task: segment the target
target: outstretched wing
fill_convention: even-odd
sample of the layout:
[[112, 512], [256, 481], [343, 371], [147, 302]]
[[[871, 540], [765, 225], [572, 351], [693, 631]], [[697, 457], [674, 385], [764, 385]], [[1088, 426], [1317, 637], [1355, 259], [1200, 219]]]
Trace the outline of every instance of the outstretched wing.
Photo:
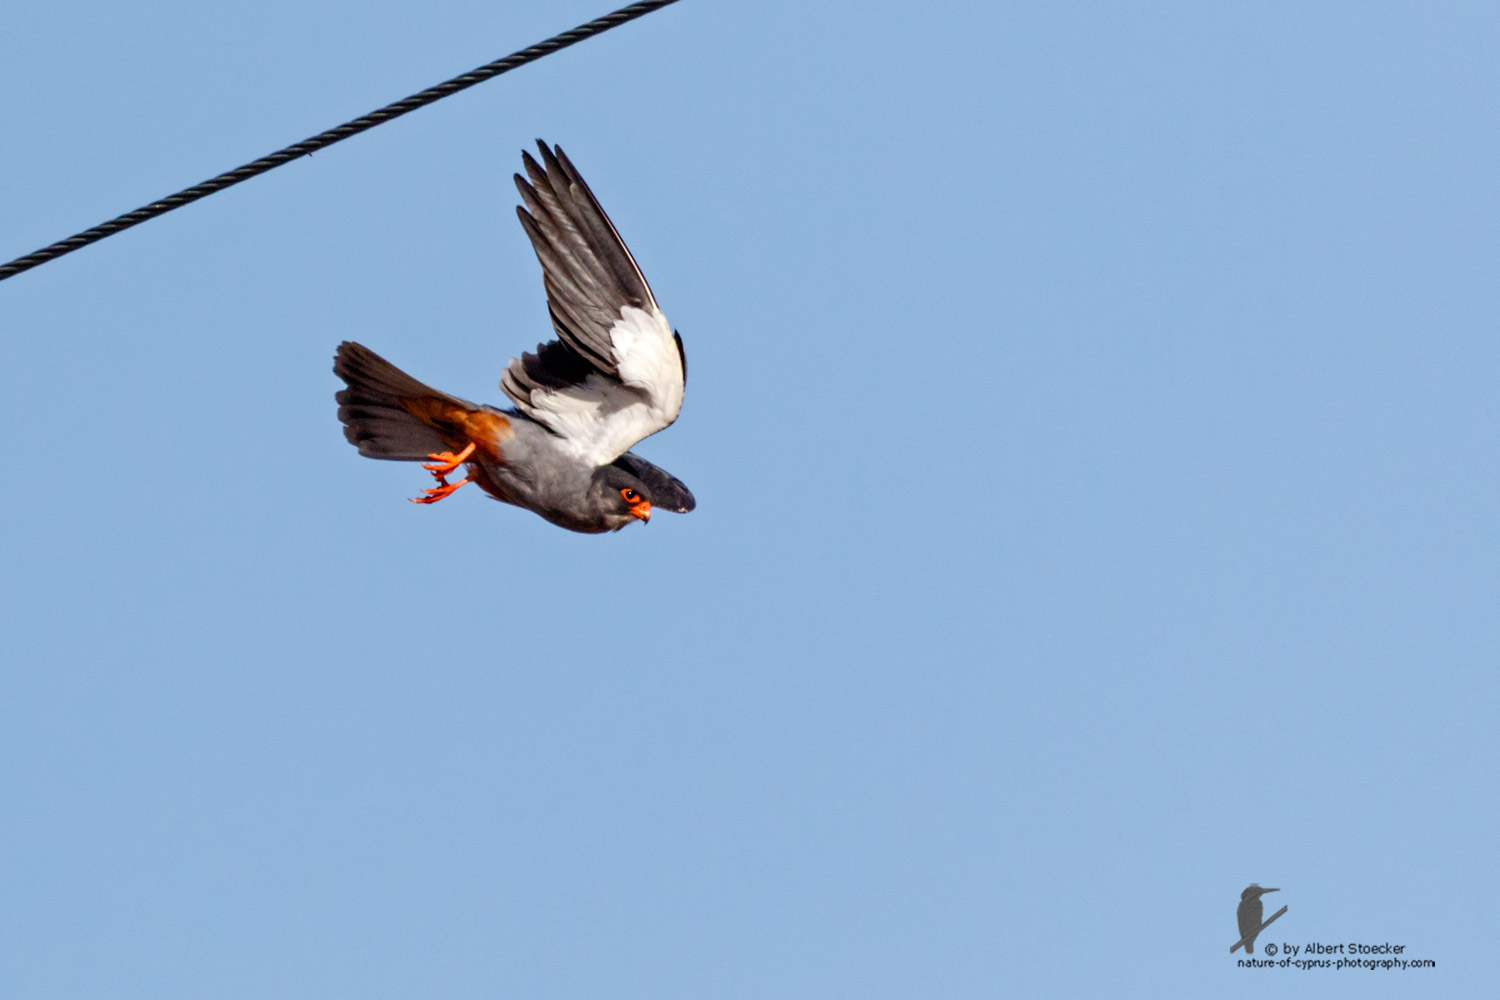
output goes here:
[[510, 362], [500, 386], [521, 411], [559, 435], [563, 452], [594, 466], [609, 464], [642, 439], [670, 425], [677, 418], [683, 398], [686, 365], [681, 341], [659, 309], [645, 278], [601, 206], [561, 149], [538, 142], [542, 163], [523, 152], [527, 178], [514, 177], [524, 205], [516, 210], [542, 265], [551, 318], [558, 338]]

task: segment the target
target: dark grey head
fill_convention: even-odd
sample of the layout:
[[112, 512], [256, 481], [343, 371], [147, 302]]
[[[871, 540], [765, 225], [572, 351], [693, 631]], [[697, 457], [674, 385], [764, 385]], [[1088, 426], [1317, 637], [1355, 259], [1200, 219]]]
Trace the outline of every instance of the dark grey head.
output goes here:
[[638, 477], [613, 464], [596, 469], [588, 491], [587, 502], [591, 514], [597, 516], [600, 531], [618, 530], [635, 520], [649, 523], [652, 506], [651, 490]]
[[647, 485], [656, 508], [679, 513], [691, 512], [697, 505], [694, 496], [682, 482], [664, 470], [645, 459], [627, 451], [612, 464], [635, 476]]
[[1280, 891], [1276, 888], [1262, 888], [1255, 884], [1251, 884], [1242, 892], [1241, 901], [1258, 898], [1265, 893]]

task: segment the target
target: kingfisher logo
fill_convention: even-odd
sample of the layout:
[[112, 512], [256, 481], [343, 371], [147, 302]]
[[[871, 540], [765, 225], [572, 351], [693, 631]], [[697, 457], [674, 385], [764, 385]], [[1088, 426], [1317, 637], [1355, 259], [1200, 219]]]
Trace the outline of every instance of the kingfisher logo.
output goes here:
[[1288, 906], [1283, 906], [1270, 918], [1263, 921], [1264, 906], [1261, 898], [1264, 894], [1281, 891], [1275, 888], [1263, 888], [1253, 883], [1242, 892], [1236, 915], [1240, 938], [1231, 948], [1231, 954], [1243, 946], [1247, 954], [1254, 954], [1256, 937], [1269, 925], [1287, 912]]
[[1232, 954], [1244, 948], [1244, 955], [1233, 960], [1237, 968], [1259, 970], [1292, 969], [1302, 970], [1325, 969], [1335, 972], [1346, 970], [1405, 970], [1437, 968], [1433, 959], [1408, 958], [1406, 945], [1384, 941], [1367, 943], [1356, 941], [1329, 942], [1322, 940], [1287, 941], [1283, 935], [1279, 940], [1268, 939], [1263, 944], [1260, 955], [1256, 956], [1256, 943], [1262, 932], [1287, 912], [1289, 907], [1283, 905], [1266, 920], [1263, 896], [1281, 890], [1252, 884], [1243, 889], [1235, 912], [1239, 938], [1230, 948]]

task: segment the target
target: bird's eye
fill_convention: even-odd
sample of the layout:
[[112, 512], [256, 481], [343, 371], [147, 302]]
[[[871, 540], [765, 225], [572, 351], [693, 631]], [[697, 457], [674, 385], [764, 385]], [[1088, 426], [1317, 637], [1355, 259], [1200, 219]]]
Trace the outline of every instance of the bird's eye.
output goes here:
[[639, 499], [639, 494], [631, 488], [624, 488], [620, 491], [624, 500], [629, 504], [635, 504]]

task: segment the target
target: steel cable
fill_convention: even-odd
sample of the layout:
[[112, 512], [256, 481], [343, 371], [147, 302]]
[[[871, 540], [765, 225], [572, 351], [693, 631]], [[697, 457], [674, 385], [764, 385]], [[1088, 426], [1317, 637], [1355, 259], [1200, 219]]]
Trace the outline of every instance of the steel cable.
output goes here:
[[478, 68], [307, 139], [0, 266], [0, 281], [270, 170], [292, 160], [324, 148], [342, 140], [649, 13], [675, 2], [677, 0], [642, 0]]

